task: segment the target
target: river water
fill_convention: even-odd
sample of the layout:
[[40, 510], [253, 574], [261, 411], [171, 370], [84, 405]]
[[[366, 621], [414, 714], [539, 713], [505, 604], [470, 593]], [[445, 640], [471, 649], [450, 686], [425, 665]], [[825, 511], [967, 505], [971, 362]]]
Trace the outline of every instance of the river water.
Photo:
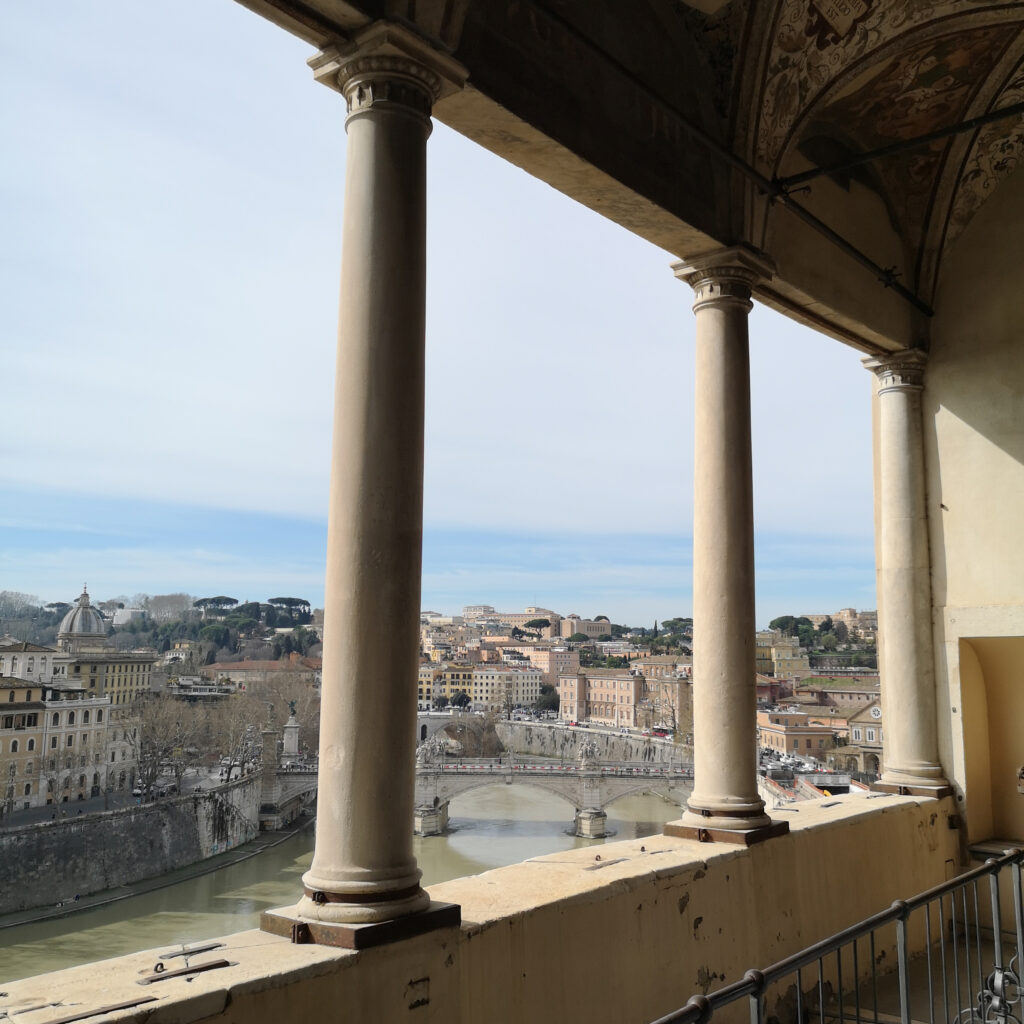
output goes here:
[[[194, 879], [55, 920], [0, 930], [0, 983], [153, 947], [187, 943], [256, 927], [262, 910], [294, 903], [301, 892], [301, 877], [312, 858], [313, 832], [311, 828], [257, 856]], [[563, 800], [535, 788], [497, 784], [462, 795], [451, 802], [450, 833], [443, 837], [415, 838], [415, 851], [425, 885], [480, 872], [548, 853], [601, 844], [606, 840], [583, 840], [569, 834], [573, 811]], [[608, 808], [608, 826], [617, 833], [610, 840], [645, 837], [660, 832], [663, 824], [680, 816], [679, 808], [656, 796], [623, 797]]]

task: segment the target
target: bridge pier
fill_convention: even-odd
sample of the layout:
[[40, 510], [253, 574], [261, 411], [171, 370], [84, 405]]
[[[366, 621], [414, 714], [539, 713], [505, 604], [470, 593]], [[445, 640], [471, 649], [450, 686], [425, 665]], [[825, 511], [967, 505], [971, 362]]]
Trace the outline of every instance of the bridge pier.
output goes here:
[[589, 808], [577, 811], [575, 818], [575, 835], [583, 838], [604, 838], [607, 834], [607, 814], [602, 810]]
[[422, 836], [432, 836], [444, 834], [448, 830], [449, 814], [449, 801], [443, 801], [433, 805], [419, 806], [415, 808], [414, 817], [414, 834]]

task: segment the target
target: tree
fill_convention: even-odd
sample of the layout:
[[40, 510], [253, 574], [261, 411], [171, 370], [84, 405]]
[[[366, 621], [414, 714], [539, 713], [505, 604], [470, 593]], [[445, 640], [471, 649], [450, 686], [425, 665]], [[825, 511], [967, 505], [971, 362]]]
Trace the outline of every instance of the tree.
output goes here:
[[161, 622], [178, 619], [191, 610], [193, 604], [192, 597], [185, 593], [174, 593], [163, 595], [156, 595], [151, 597], [148, 602], [147, 611], [151, 619]]
[[842, 621], [840, 621], [835, 623], [832, 631], [837, 641], [843, 643], [847, 642], [849, 635], [848, 626]]
[[220, 754], [221, 758], [227, 758], [228, 778], [235, 767], [243, 769], [247, 763], [252, 762], [262, 747], [262, 729], [267, 724], [268, 708], [264, 702], [247, 693], [236, 693], [215, 705], [209, 718], [211, 748]]
[[784, 633], [789, 634], [795, 620], [792, 615], [784, 615], [776, 618], [770, 621], [769, 628], [773, 630], [779, 629]]
[[513, 626], [510, 632], [511, 637], [514, 639], [518, 639], [523, 638], [524, 634], [523, 630], [517, 627]]
[[433, 700], [433, 705], [435, 710], [442, 711], [449, 705], [449, 698], [445, 695], [441, 694], [434, 697]]
[[824, 620], [818, 625], [818, 633], [823, 634], [833, 631], [833, 621], [831, 616], [826, 616]]
[[138, 698], [132, 704], [124, 720], [125, 732], [136, 766], [138, 783], [147, 794], [162, 775], [170, 773], [173, 777], [179, 789], [185, 772], [199, 762], [205, 729], [205, 723], [198, 707], [169, 696], [153, 694]]
[[605, 615], [596, 615], [593, 621], [601, 621], [610, 622], [609, 618]]
[[467, 707], [471, 703], [471, 699], [466, 691], [461, 689], [456, 691], [451, 700], [451, 704], [456, 707], [463, 708]]
[[201, 640], [215, 644], [217, 648], [229, 646], [230, 638], [230, 631], [228, 626], [220, 624], [210, 624], [202, 628], [199, 635]]
[[802, 625], [798, 627], [798, 634], [800, 646], [810, 648], [814, 646], [817, 635], [813, 627], [809, 625]]
[[311, 620], [311, 606], [307, 600], [293, 597], [278, 597], [267, 600], [269, 604], [277, 608], [279, 621], [282, 614], [288, 617], [288, 624], [295, 625], [307, 625]]
[[821, 637], [821, 644], [823, 649], [827, 651], [835, 651], [837, 648], [837, 637], [835, 633], [828, 633]]
[[568, 638], [570, 643], [585, 643], [589, 642], [589, 637], [584, 633], [578, 632], [573, 634]]
[[557, 689], [553, 686], [546, 684], [542, 684], [540, 688], [540, 695], [535, 704], [535, 708], [539, 711], [552, 711], [557, 712], [559, 709], [560, 701]]
[[551, 623], [549, 619], [543, 618], [535, 618], [524, 623], [524, 627], [528, 629], [538, 630], [551, 627]]
[[198, 608], [203, 611], [204, 615], [208, 612], [219, 615], [224, 613], [226, 609], [233, 607], [239, 604], [238, 600], [224, 595], [199, 599], [194, 602], [194, 607]]

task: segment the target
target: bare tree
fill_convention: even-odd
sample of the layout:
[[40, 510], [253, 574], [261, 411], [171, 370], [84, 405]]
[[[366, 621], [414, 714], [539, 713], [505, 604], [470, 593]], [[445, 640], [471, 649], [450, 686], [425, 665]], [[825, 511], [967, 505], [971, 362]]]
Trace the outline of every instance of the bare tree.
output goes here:
[[208, 720], [211, 741], [222, 757], [227, 759], [227, 775], [229, 780], [234, 767], [244, 770], [247, 763], [254, 761], [262, 746], [262, 731], [267, 723], [268, 708], [266, 703], [246, 693], [237, 693], [221, 701], [210, 709]]
[[193, 600], [191, 596], [185, 593], [174, 593], [163, 595], [156, 595], [150, 598], [147, 609], [151, 618], [156, 621], [167, 621], [178, 618], [193, 607]]
[[125, 722], [126, 734], [137, 770], [139, 785], [147, 794], [163, 774], [172, 774], [179, 789], [185, 772], [197, 764], [203, 752], [202, 745], [204, 723], [196, 707], [166, 695], [148, 695], [134, 701]]

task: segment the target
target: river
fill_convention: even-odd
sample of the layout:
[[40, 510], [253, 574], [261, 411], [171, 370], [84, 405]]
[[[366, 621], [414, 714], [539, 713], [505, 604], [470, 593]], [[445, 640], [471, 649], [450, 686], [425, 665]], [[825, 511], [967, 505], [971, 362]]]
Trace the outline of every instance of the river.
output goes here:
[[[314, 832], [310, 829], [250, 859], [177, 884], [58, 919], [0, 930], [0, 983], [153, 947], [188, 943], [258, 926], [261, 911], [295, 902], [301, 891], [301, 876], [311, 862]], [[513, 863], [532, 857], [606, 842], [581, 839], [569, 834], [573, 813], [566, 802], [536, 788], [498, 784], [466, 793], [452, 801], [449, 835], [415, 839], [415, 853], [427, 885]], [[659, 834], [663, 823], [679, 816], [679, 808], [655, 796], [629, 796], [608, 807], [608, 826], [616, 832], [610, 841]]]

